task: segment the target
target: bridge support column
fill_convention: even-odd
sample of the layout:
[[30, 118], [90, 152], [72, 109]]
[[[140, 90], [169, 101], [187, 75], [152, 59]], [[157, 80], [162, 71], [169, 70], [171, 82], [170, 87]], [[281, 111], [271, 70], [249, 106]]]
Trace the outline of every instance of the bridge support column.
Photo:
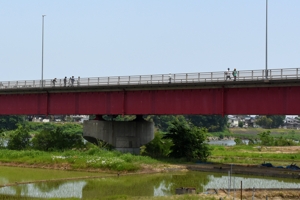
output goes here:
[[123, 152], [128, 152], [134, 154], [140, 154], [140, 147], [154, 139], [154, 123], [146, 121], [140, 117], [137, 116], [136, 120], [130, 121], [104, 121], [94, 120], [84, 121], [83, 128], [83, 137], [87, 140], [91, 142], [95, 142], [98, 140], [102, 140], [110, 144], [116, 148], [116, 150]]

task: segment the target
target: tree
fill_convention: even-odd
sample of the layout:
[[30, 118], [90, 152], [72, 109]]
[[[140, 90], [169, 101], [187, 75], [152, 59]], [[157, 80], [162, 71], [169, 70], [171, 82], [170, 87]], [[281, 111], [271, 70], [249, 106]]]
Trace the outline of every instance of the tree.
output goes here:
[[163, 139], [164, 135], [166, 135], [162, 132], [159, 131], [155, 132], [155, 136], [153, 140], [147, 144], [145, 146], [145, 150], [143, 154], [144, 155], [146, 155], [157, 158], [161, 157], [165, 157], [169, 155], [170, 151], [170, 149], [173, 144], [171, 139]]
[[209, 132], [214, 132], [223, 131], [227, 124], [228, 118], [227, 116], [223, 117], [220, 115], [186, 115], [185, 118], [193, 124], [198, 127], [203, 127], [207, 128]]
[[257, 116], [255, 123], [264, 128], [271, 128], [272, 123], [272, 119], [268, 118], [265, 116]]
[[32, 140], [32, 144], [34, 149], [41, 150], [45, 151], [60, 150], [68, 149], [76, 147], [82, 147], [83, 143], [82, 136], [78, 134], [73, 134], [65, 132], [64, 133], [60, 127], [59, 127], [54, 130], [44, 130], [37, 134], [35, 136]]
[[18, 126], [17, 124], [23, 124], [25, 122], [25, 118], [24, 116], [16, 115], [4, 115], [0, 116], [0, 129], [5, 130], [13, 130], [19, 127]]
[[237, 138], [235, 138], [234, 141], [236, 144], [237, 145], [243, 145], [244, 144], [242, 140], [243, 139]]
[[274, 144], [274, 138], [270, 135], [270, 131], [266, 131], [266, 132], [259, 133], [258, 135], [260, 140], [260, 144], [266, 146], [273, 146]]
[[282, 125], [283, 125], [285, 117], [285, 115], [268, 115], [266, 116], [257, 116], [256, 120], [256, 124], [257, 124], [265, 128], [277, 128]]
[[239, 120], [238, 125], [241, 129], [242, 128], [244, 124], [244, 122], [240, 121]]
[[170, 122], [174, 120], [177, 117], [173, 115], [150, 115], [145, 118], [149, 121], [153, 121], [155, 125], [155, 127], [159, 130], [163, 132], [167, 132]]
[[267, 115], [267, 118], [270, 118], [272, 121], [271, 128], [277, 128], [285, 123], [284, 122], [284, 121], [286, 117], [285, 115]]
[[24, 126], [20, 125], [19, 125], [17, 129], [8, 136], [8, 139], [7, 148], [13, 150], [20, 150], [28, 148], [30, 145], [30, 140], [31, 136], [30, 136], [28, 128]]
[[174, 145], [171, 147], [171, 151], [170, 156], [176, 158], [185, 158], [188, 160], [194, 159], [198, 159], [204, 161], [206, 161], [208, 157], [211, 153], [208, 144], [205, 143], [207, 130], [204, 128], [199, 128], [186, 121], [183, 117], [179, 117], [172, 121], [168, 129], [168, 133], [162, 138], [172, 139]]

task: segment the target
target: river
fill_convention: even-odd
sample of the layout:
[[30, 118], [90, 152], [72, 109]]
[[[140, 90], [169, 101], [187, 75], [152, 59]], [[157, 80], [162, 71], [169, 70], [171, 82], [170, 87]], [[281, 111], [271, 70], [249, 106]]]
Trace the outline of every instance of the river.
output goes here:
[[[195, 187], [197, 192], [204, 192], [209, 188], [231, 188], [233, 192], [235, 188], [240, 188], [240, 183], [243, 182], [243, 188], [300, 188], [300, 180], [292, 179], [273, 178], [253, 176], [235, 175], [229, 178], [228, 174], [188, 171], [190, 172], [181, 172], [163, 173], [143, 175], [122, 175], [113, 174], [81, 172], [38, 169], [7, 167], [0, 166], [0, 185], [4, 185], [15, 184], [11, 186], [0, 187], [0, 198], [4, 196], [8, 199], [20, 199], [24, 197], [31, 198], [40, 198], [44, 199], [55, 198], [61, 198], [90, 199], [100, 197], [112, 197], [120, 195], [132, 196], [136, 197], [141, 196], [153, 197], [154, 196], [167, 196], [175, 194], [175, 189], [181, 187]], [[80, 178], [75, 180], [60, 180], [64, 178]], [[42, 180], [47, 180], [49, 181], [38, 182]], [[231, 185], [229, 185], [231, 179]]]

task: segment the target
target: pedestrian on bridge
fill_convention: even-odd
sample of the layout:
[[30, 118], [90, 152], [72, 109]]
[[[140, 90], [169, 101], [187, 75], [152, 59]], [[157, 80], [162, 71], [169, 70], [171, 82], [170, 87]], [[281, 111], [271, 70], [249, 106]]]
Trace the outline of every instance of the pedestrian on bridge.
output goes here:
[[227, 68], [229, 69], [225, 72], [226, 78], [226, 82], [228, 78], [229, 79], [231, 80], [230, 72], [230, 68]]
[[70, 79], [71, 83], [71, 86], [74, 86], [74, 83], [75, 79], [73, 75]]
[[66, 87], [67, 81], [67, 77], [65, 75], [64, 82], [64, 87]]
[[80, 76], [78, 76], [77, 82], [77, 86], [80, 86]]
[[54, 88], [55, 86], [55, 84], [57, 80], [56, 79], [55, 77], [52, 81], [53, 85]]
[[236, 80], [237, 73], [236, 68], [234, 68], [233, 73], [232, 72], [234, 79], [235, 82]]

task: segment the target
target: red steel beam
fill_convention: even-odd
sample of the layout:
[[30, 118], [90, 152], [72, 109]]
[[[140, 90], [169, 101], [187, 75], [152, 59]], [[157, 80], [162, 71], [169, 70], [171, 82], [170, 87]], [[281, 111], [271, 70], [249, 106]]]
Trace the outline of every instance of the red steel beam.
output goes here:
[[215, 88], [185, 89], [141, 90], [99, 91], [51, 92], [15, 94], [0, 94], [0, 115], [42, 115], [67, 114], [84, 114], [117, 115], [115, 114], [126, 115], [135, 114], [140, 115], [144, 114], [163, 115], [191, 114], [208, 115], [248, 114], [291, 115], [300, 113], [300, 86], [293, 86], [289, 87], [255, 87], [249, 88], [245, 87], [237, 88]]

